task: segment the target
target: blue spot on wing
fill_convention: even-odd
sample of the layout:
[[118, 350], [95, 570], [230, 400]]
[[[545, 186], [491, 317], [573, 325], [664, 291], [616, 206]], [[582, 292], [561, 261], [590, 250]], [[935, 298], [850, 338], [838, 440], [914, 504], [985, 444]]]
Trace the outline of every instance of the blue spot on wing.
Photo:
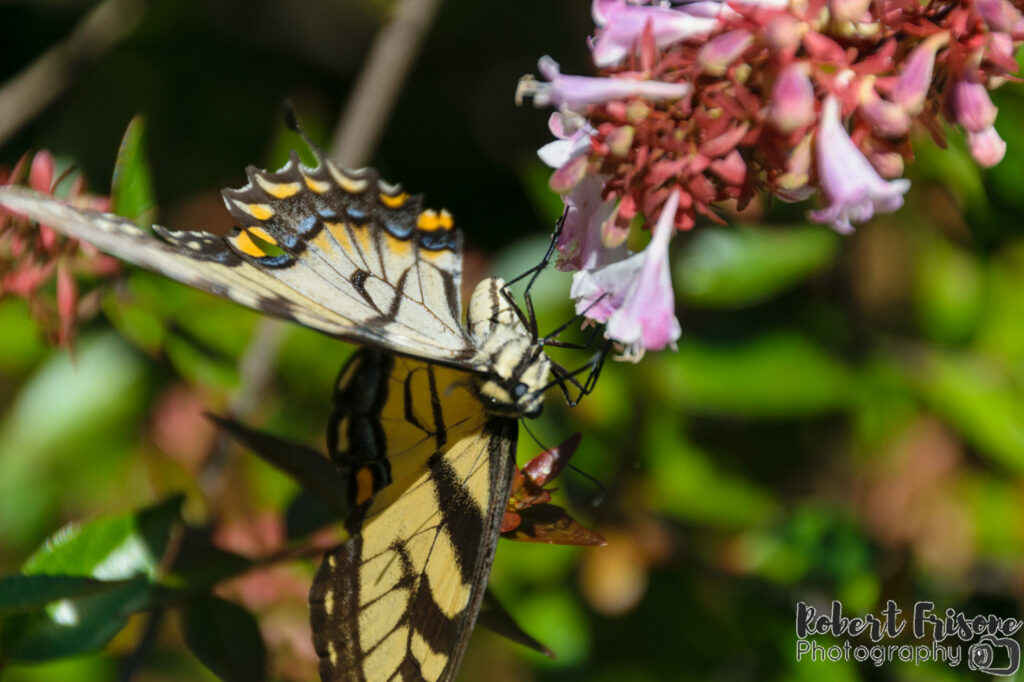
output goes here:
[[393, 236], [400, 239], [407, 239], [410, 235], [413, 229], [413, 224], [408, 220], [384, 220], [384, 228]]
[[297, 228], [298, 233], [304, 235], [311, 233], [315, 229], [317, 222], [317, 216], [313, 215], [308, 215], [301, 220]]

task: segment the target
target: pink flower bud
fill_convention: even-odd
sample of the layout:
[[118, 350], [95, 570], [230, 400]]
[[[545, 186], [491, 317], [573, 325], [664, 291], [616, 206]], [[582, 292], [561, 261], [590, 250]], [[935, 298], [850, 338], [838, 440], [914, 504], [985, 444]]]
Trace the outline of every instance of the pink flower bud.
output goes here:
[[781, 131], [788, 133], [810, 125], [816, 118], [814, 86], [807, 74], [808, 65], [803, 62], [796, 62], [785, 67], [772, 86], [770, 119], [774, 126]]
[[808, 28], [807, 24], [796, 17], [789, 14], [782, 14], [772, 19], [763, 29], [765, 39], [772, 49], [778, 52], [792, 54], [796, 51], [804, 34]]
[[905, 63], [904, 69], [897, 80], [892, 92], [892, 100], [901, 106], [905, 111], [912, 116], [916, 115], [922, 111], [926, 97], [931, 87], [936, 53], [938, 49], [948, 43], [950, 37], [946, 32], [929, 37], [912, 51]]
[[967, 136], [969, 148], [972, 156], [978, 164], [984, 167], [991, 167], [997, 165], [1004, 157], [1006, 150], [1006, 144], [992, 125], [978, 132], [970, 131]]
[[858, 110], [862, 118], [871, 125], [873, 132], [886, 137], [898, 137], [903, 135], [910, 129], [911, 119], [907, 112], [898, 104], [882, 99], [873, 88], [868, 88], [862, 97]]
[[952, 121], [961, 125], [970, 132], [979, 132], [992, 126], [996, 118], [997, 109], [992, 102], [984, 85], [980, 83], [970, 81], [962, 78], [953, 82], [947, 93], [946, 105], [949, 116]]
[[746, 163], [739, 151], [734, 149], [723, 159], [717, 159], [712, 161], [709, 166], [711, 171], [727, 184], [735, 186], [740, 186], [745, 182], [748, 169]]
[[57, 266], [57, 313], [60, 317], [61, 326], [70, 326], [75, 320], [75, 310], [78, 300], [78, 287], [75, 283], [74, 276], [65, 264], [61, 263]]
[[754, 40], [753, 36], [748, 30], [738, 29], [721, 34], [713, 38], [702, 46], [698, 52], [697, 62], [704, 72], [714, 76], [723, 76], [731, 64], [741, 57]]
[[871, 0], [830, 0], [830, 9], [832, 14], [836, 19], [854, 22], [861, 21], [871, 5]]
[[549, 187], [554, 191], [560, 194], [564, 194], [568, 192], [578, 184], [586, 175], [589, 162], [587, 155], [584, 154], [571, 159], [564, 165], [555, 171], [549, 179]]
[[780, 176], [776, 182], [775, 193], [785, 201], [801, 201], [814, 193], [814, 188], [807, 185], [812, 161], [812, 145], [813, 135], [809, 132], [790, 153], [786, 163], [786, 173]]
[[998, 32], [1012, 33], [1022, 20], [1022, 13], [1012, 4], [1006, 0], [975, 0], [974, 5], [976, 10], [991, 30]]
[[29, 183], [31, 188], [38, 192], [49, 194], [53, 190], [54, 167], [54, 160], [52, 155], [47, 150], [41, 150], [34, 157], [31, 164], [29, 176]]

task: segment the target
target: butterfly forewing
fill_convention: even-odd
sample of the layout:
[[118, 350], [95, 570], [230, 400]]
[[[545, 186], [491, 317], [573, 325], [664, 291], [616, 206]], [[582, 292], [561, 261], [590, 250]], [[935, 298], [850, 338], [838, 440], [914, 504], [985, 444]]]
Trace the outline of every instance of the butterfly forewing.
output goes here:
[[461, 239], [448, 214], [421, 209], [420, 200], [378, 180], [376, 173], [368, 170], [357, 175], [338, 169], [318, 151], [320, 165], [307, 169], [295, 158], [273, 175], [250, 167], [248, 184], [240, 190], [224, 190], [225, 202], [240, 226], [224, 238], [204, 232], [173, 232], [156, 226], [160, 239], [115, 216], [76, 208], [21, 188], [0, 187], [0, 204], [130, 262], [261, 311], [294, 320], [334, 336], [468, 369], [478, 368], [478, 354], [462, 328], [459, 292], [461, 273]]
[[[516, 421], [488, 416], [471, 390], [467, 373], [363, 350], [344, 374], [339, 395], [368, 397], [350, 404], [341, 399], [331, 427], [341, 431], [334, 442], [349, 447], [332, 455], [350, 473], [358, 511], [348, 523], [353, 538], [326, 557], [314, 582], [310, 597], [314, 636], [324, 680], [447, 680], [453, 677], [476, 618], [499, 533], [513, 467]], [[375, 419], [381, 428], [374, 429], [368, 419]], [[378, 434], [386, 434], [382, 447]]]

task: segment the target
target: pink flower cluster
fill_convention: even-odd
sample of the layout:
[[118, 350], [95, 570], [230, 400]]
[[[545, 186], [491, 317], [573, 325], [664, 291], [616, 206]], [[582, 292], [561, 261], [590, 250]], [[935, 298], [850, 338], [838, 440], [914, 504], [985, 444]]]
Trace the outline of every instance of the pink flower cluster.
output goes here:
[[[54, 230], [44, 225], [38, 227], [15, 212], [0, 208], [0, 300], [10, 295], [22, 298], [28, 302], [32, 314], [59, 345], [71, 345], [79, 295], [75, 274], [85, 274], [98, 277], [111, 276], [120, 269], [117, 260], [99, 252], [91, 245], [60, 237]], [[29, 186], [37, 192], [49, 195], [59, 180], [55, 181], [53, 156], [45, 150], [34, 155], [27, 174]], [[80, 175], [75, 178], [65, 199], [82, 207], [103, 211], [109, 210], [110, 198], [82, 193], [85, 178]], [[28, 155], [22, 157], [13, 169], [0, 168], [0, 185], [11, 185], [24, 181]], [[52, 279], [56, 280], [55, 301], [43, 288]]]
[[[997, 112], [987, 92], [1011, 79], [1018, 68], [1014, 55], [1024, 37], [1021, 0], [696, 0], [681, 4], [593, 0], [592, 11], [597, 29], [589, 44], [600, 77], [564, 76], [549, 56], [540, 60], [541, 81], [526, 76], [520, 83], [518, 97], [531, 96], [536, 105], [557, 107], [549, 126], [558, 140], [540, 149], [540, 157], [555, 169], [549, 185], [563, 196], [568, 215], [558, 246], [561, 269], [578, 270], [573, 289], [578, 311], [596, 321], [608, 321], [606, 333], [634, 355], [671, 344], [679, 335], [667, 273], [667, 235], [658, 234], [662, 224], [689, 230], [698, 216], [722, 223], [715, 206], [730, 200], [742, 208], [756, 193], [766, 191], [786, 201], [800, 201], [820, 193], [821, 208], [808, 216], [845, 233], [877, 212], [897, 211], [910, 184], [902, 175], [905, 162], [912, 159], [911, 131], [915, 124], [944, 144], [941, 118], [965, 130], [972, 156], [984, 167], [1000, 162], [1006, 147], [994, 127]], [[638, 270], [624, 245], [630, 222], [639, 214], [658, 227]], [[639, 301], [644, 311], [628, 311], [631, 300]]]

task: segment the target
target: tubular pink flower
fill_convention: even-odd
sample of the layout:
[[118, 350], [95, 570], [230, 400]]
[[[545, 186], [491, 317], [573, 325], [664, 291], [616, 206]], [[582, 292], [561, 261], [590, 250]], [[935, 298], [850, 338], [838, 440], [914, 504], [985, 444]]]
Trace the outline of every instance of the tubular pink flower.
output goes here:
[[582, 109], [589, 105], [633, 97], [640, 97], [652, 100], [679, 99], [690, 92], [691, 86], [687, 83], [673, 83], [657, 81], [644, 81], [620, 77], [605, 78], [601, 77], [567, 76], [560, 73], [559, 64], [546, 55], [537, 62], [539, 70], [549, 83], [526, 80], [520, 81], [518, 97], [532, 96], [535, 106], [551, 105], [571, 110]]
[[698, 52], [698, 63], [705, 73], [716, 76], [723, 76], [727, 71], [729, 66], [738, 59], [749, 46], [753, 44], [754, 38], [750, 32], [744, 29], [737, 29], [716, 36], [703, 45]]
[[937, 49], [950, 42], [948, 33], [941, 33], [926, 39], [910, 53], [903, 70], [896, 81], [892, 94], [893, 101], [900, 105], [909, 115], [918, 115], [922, 110], [931, 85]]
[[576, 311], [589, 319], [606, 323], [605, 337], [624, 344], [626, 358], [635, 361], [640, 359], [646, 350], [657, 350], [673, 344], [681, 334], [680, 326], [674, 312], [675, 308], [668, 258], [668, 246], [674, 231], [674, 220], [679, 205], [680, 191], [676, 188], [665, 202], [653, 233], [652, 240], [644, 251], [594, 270], [578, 272], [574, 275], [571, 294], [576, 301]]
[[[538, 155], [545, 164], [553, 168], [559, 168], [589, 149], [591, 136], [596, 132], [586, 119], [581, 119], [571, 125], [566, 125], [566, 119], [572, 117], [561, 112], [553, 112], [549, 118], [549, 130], [558, 139], [545, 145], [538, 150]], [[575, 131], [570, 129], [575, 125]]]
[[556, 246], [559, 253], [557, 268], [564, 271], [589, 270], [623, 259], [627, 254], [625, 241], [610, 249], [603, 243], [602, 234], [604, 224], [614, 216], [615, 201], [602, 199], [602, 189], [606, 178], [597, 175], [584, 178], [564, 197], [566, 216]]
[[866, 90], [860, 101], [858, 110], [865, 120], [870, 123], [874, 131], [885, 137], [898, 137], [909, 131], [912, 121], [905, 109], [898, 104], [882, 99], [873, 88]]
[[972, 156], [978, 164], [984, 167], [991, 167], [997, 165], [1004, 157], [1006, 150], [1006, 143], [999, 135], [993, 126], [989, 126], [977, 132], [972, 131], [968, 132], [967, 136], [969, 148]]
[[910, 186], [909, 180], [903, 179], [887, 181], [882, 178], [850, 138], [841, 121], [838, 101], [830, 95], [824, 102], [815, 145], [819, 183], [828, 204], [824, 209], [808, 213], [813, 221], [830, 224], [838, 232], [847, 233], [853, 230], [851, 222], [861, 223], [871, 218], [875, 212], [893, 212], [903, 205], [903, 196]]
[[646, 26], [650, 24], [656, 47], [660, 49], [691, 38], [706, 36], [720, 25], [717, 17], [721, 4], [714, 8], [713, 14], [708, 10], [707, 3], [696, 3], [697, 8], [671, 8], [654, 5], [650, 6], [629, 5], [623, 0], [593, 0], [592, 13], [595, 23], [602, 29], [592, 44], [592, 54], [595, 64], [599, 67], [615, 65], [638, 51], [641, 37]]
[[991, 30], [998, 32], [1011, 33], [1015, 31], [1024, 17], [1021, 12], [1012, 4], [1006, 0], [975, 0], [974, 5], [976, 10]]
[[808, 65], [803, 62], [794, 62], [783, 69], [772, 87], [770, 117], [774, 126], [781, 131], [788, 133], [810, 125], [816, 118], [815, 108], [816, 100], [813, 85], [807, 73]]
[[964, 78], [955, 81], [948, 90], [946, 103], [951, 119], [971, 132], [980, 132], [992, 126], [997, 116], [997, 109], [992, 102], [984, 85]]

